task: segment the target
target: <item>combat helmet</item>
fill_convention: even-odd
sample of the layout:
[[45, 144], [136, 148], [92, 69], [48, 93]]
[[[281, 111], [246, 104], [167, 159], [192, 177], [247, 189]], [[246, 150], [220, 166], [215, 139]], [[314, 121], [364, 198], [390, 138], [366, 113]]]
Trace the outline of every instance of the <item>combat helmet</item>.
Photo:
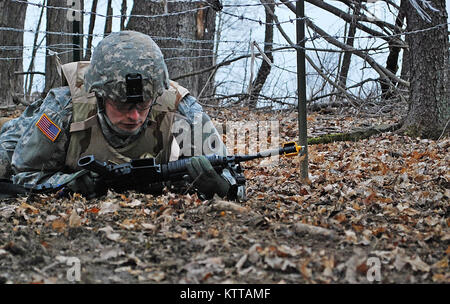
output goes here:
[[94, 92], [100, 100], [109, 99], [121, 102], [134, 102], [147, 101], [160, 96], [169, 85], [168, 71], [163, 56], [160, 49], [154, 41], [147, 35], [133, 31], [122, 31], [120, 32], [112, 33], [101, 41], [99, 43], [94, 51], [89, 68], [85, 74], [85, 87], [88, 92]]

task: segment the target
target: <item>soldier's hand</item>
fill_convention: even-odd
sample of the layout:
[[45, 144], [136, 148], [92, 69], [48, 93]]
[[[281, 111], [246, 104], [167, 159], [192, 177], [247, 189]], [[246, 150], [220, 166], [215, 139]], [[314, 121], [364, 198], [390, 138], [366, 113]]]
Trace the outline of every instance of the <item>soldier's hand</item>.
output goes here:
[[189, 176], [192, 180], [195, 187], [208, 198], [210, 198], [216, 193], [222, 197], [226, 196], [230, 188], [230, 184], [222, 177], [216, 172], [209, 161], [206, 157], [202, 155], [203, 156], [196, 156], [191, 158], [186, 164]]
[[65, 186], [69, 189], [74, 192], [80, 193], [84, 196], [89, 199], [104, 194], [103, 187], [101, 187], [100, 176], [96, 173], [91, 171], [87, 171], [86, 173], [81, 175], [70, 182]]

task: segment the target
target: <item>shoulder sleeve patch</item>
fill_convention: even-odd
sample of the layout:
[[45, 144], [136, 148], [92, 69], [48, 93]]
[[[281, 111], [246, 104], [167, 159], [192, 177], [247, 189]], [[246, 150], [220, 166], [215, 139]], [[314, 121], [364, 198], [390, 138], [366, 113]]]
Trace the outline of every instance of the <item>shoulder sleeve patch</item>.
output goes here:
[[36, 124], [37, 127], [42, 131], [44, 135], [50, 139], [53, 143], [55, 141], [61, 131], [61, 130], [56, 124], [51, 121], [45, 113], [40, 117], [40, 118]]

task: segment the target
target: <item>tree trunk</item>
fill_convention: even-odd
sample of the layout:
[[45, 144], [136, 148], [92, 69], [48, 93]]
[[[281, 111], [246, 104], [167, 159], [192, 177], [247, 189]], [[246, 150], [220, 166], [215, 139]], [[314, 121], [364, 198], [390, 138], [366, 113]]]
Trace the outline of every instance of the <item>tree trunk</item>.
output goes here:
[[104, 37], [108, 36], [112, 31], [112, 17], [113, 13], [112, 4], [112, 0], [108, 0], [107, 5], [107, 11], [106, 15], [107, 15], [105, 23], [104, 32]]
[[446, 134], [449, 134], [450, 104], [449, 59], [449, 47], [447, 17], [446, 6], [445, 0], [431, 0], [432, 5], [440, 11], [436, 12], [426, 8], [426, 12], [431, 16], [432, 21], [428, 22], [421, 18], [421, 17], [408, 1], [406, 10], [407, 26], [407, 31], [414, 31], [440, 26], [428, 31], [415, 33], [411, 35], [409, 69], [411, 76], [410, 97], [409, 110], [402, 127], [402, 130], [405, 134], [416, 137], [431, 138], [435, 139], [440, 137], [444, 133], [444, 129], [447, 124]]
[[[352, 52], [345, 52], [343, 57], [342, 68], [339, 77], [339, 85], [344, 88], [346, 88], [347, 84], [347, 80], [348, 74], [350, 67]], [[351, 20], [353, 21], [349, 24], [349, 29], [348, 36], [346, 40], [346, 44], [351, 47], [355, 46], [354, 45], [354, 39], [356, 32], [356, 26], [355, 21]], [[353, 9], [353, 14], [355, 15], [359, 14], [360, 10], [360, 4], [355, 4], [355, 6]]]
[[121, 14], [120, 29], [121, 31], [125, 29], [126, 16], [127, 10], [127, 0], [122, 0], [121, 10]]
[[[271, 62], [273, 62], [272, 46], [273, 44], [273, 17], [268, 8], [275, 14], [275, 4], [273, 0], [261, 0], [262, 3], [266, 3], [267, 7], [265, 7], [266, 16], [264, 53]], [[249, 107], [252, 108], [256, 108], [259, 95], [262, 89], [271, 70], [271, 65], [263, 59], [261, 65], [258, 71], [256, 79], [252, 82], [252, 90], [250, 94]]]
[[[412, 35], [405, 35], [405, 40], [406, 44], [408, 47], [407, 48], [403, 48], [402, 60], [401, 75], [401, 79], [403, 79], [407, 81], [410, 81], [410, 69], [409, 71], [410, 66], [409, 62], [410, 60], [410, 56], [409, 47], [411, 44]], [[401, 2], [400, 9], [404, 12], [405, 18], [406, 16], [406, 8], [407, 2], [410, 0], [401, 0]]]
[[[171, 80], [172, 79], [182, 75], [209, 67], [213, 65], [213, 54], [215, 26], [215, 18], [216, 14], [213, 9], [200, 2], [182, 1], [173, 2], [155, 1], [141, 1], [138, 5], [133, 5], [131, 15], [162, 15], [167, 10], [168, 15], [156, 18], [149, 18], [131, 17], [127, 25], [127, 30], [133, 30], [142, 32], [151, 36], [160, 47], [164, 55], [168, 69]], [[197, 96], [203, 90], [202, 96], [208, 96], [212, 95], [213, 87], [212, 81], [208, 81], [209, 73], [201, 74], [177, 80], [180, 84], [188, 89], [193, 96]], [[193, 10], [195, 11], [179, 14], [174, 13], [183, 11]], [[198, 8], [204, 8], [199, 10], [194, 10]]]
[[[46, 41], [47, 49], [59, 53], [58, 56], [63, 64], [73, 61], [73, 54], [71, 50], [73, 46], [73, 39], [71, 35], [51, 34], [46, 34]], [[68, 11], [63, 9], [59, 9], [47, 8], [47, 32], [55, 32], [72, 33], [73, 29], [73, 23], [69, 21], [67, 17]], [[57, 71], [57, 62], [55, 56], [51, 56], [47, 50], [45, 69], [45, 82], [44, 95], [51, 89], [61, 85], [61, 79]], [[48, 0], [48, 6], [61, 7], [67, 8], [67, 0]]]
[[93, 0], [91, 9], [91, 13], [88, 32], [87, 44], [86, 51], [85, 60], [90, 60], [92, 53], [92, 49], [93, 33], [95, 25], [97, 9], [98, 0]]
[[0, 1], [0, 27], [12, 28], [16, 28], [21, 31], [1, 31], [0, 40], [0, 46], [17, 46], [17, 49], [8, 50], [6, 49], [0, 49], [0, 58], [12, 58], [8, 60], [0, 60], [0, 105], [9, 105], [13, 102], [17, 103], [19, 99], [22, 100], [24, 91], [23, 74], [19, 75], [15, 74], [16, 71], [21, 72], [23, 71], [23, 61], [22, 59], [23, 53], [22, 49], [23, 45], [23, 32], [21, 32], [24, 28], [25, 15], [27, 4], [8, 1]]
[[[389, 43], [389, 48], [390, 52], [387, 59], [386, 64], [387, 69], [395, 74], [398, 70], [398, 64], [399, 56], [401, 49], [397, 44], [397, 43], [391, 40]], [[382, 92], [382, 98], [387, 101], [393, 97], [393, 93], [392, 88], [390, 83], [386, 83], [381, 80], [380, 84]], [[398, 28], [402, 28], [404, 23], [405, 13], [405, 0], [402, 0], [398, 14], [396, 18], [395, 24]], [[395, 34], [399, 34], [400, 32], [394, 31]]]
[[36, 31], [34, 35], [33, 47], [29, 66], [28, 71], [30, 74], [25, 76], [25, 87], [26, 89], [24, 99], [28, 101], [32, 100], [31, 99], [33, 83], [34, 76], [35, 62], [36, 54], [42, 41], [38, 43], [39, 34], [39, 30], [41, 26], [42, 21], [45, 10], [45, 6], [46, 4], [45, 0], [43, 2], [43, 3], [37, 25], [36, 26]]

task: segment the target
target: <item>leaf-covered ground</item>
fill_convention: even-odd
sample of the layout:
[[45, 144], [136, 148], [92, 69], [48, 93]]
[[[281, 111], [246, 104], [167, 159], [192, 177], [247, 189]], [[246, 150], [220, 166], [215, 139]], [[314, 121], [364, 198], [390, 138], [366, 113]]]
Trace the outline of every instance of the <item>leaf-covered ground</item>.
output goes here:
[[[15, 283], [63, 283], [78, 282], [73, 268], [79, 260], [81, 283], [388, 283], [450, 283], [449, 258], [450, 222], [449, 213], [450, 191], [450, 141], [447, 137], [437, 141], [416, 139], [385, 132], [362, 141], [312, 145], [309, 149], [309, 180], [301, 182], [299, 172], [300, 157], [281, 158], [277, 164], [265, 165], [260, 160], [244, 164], [247, 181], [247, 200], [242, 202], [224, 201], [218, 198], [203, 202], [195, 195], [166, 194], [160, 197], [139, 193], [109, 193], [105, 198], [88, 200], [78, 195], [60, 199], [55, 195], [38, 195], [0, 201], [0, 282]], [[346, 110], [326, 113], [310, 113], [308, 120], [308, 136], [349, 131], [353, 128], [397, 122], [395, 115], [368, 115]], [[299, 138], [296, 112], [260, 112], [252, 114], [243, 107], [231, 111], [209, 110], [215, 121], [234, 120], [258, 121], [274, 119], [280, 121], [280, 142]]]

